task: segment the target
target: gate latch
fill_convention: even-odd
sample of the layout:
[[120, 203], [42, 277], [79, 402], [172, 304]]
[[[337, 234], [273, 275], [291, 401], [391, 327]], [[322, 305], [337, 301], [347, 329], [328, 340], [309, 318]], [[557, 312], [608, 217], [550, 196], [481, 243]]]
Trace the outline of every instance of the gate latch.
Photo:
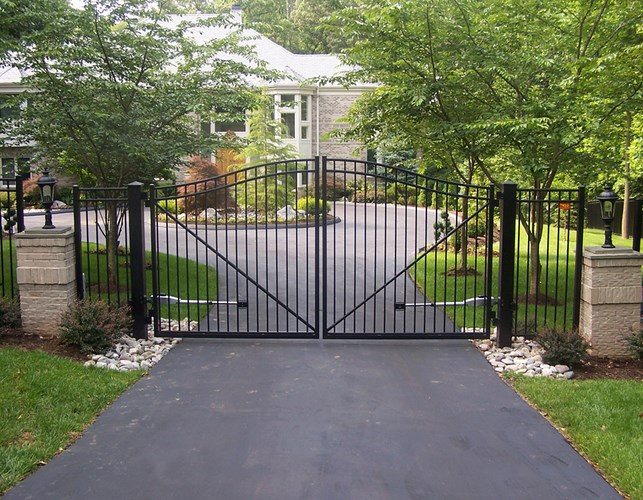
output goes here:
[[[460, 301], [427, 302], [412, 303], [396, 302], [394, 308], [396, 310], [403, 310], [412, 307], [423, 307], [427, 306], [434, 307], [463, 306], [482, 306], [486, 305], [488, 298], [485, 296], [478, 296]], [[495, 298], [491, 297], [491, 301], [493, 302]]]
[[189, 299], [184, 299], [170, 295], [164, 294], [160, 294], [157, 296], [151, 296], [150, 299], [154, 302], [155, 298], [162, 303], [167, 303], [168, 305], [175, 304], [183, 304], [206, 305], [224, 305], [235, 306], [239, 308], [247, 308], [248, 304], [247, 300], [228, 301], [226, 300], [211, 300]]

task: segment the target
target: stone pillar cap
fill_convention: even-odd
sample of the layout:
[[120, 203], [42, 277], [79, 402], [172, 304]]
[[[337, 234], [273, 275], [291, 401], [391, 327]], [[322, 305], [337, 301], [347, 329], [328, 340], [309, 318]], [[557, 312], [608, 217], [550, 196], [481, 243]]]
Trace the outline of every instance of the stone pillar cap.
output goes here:
[[583, 256], [586, 258], [595, 259], [630, 259], [643, 258], [643, 254], [641, 253], [625, 247], [605, 248], [598, 246], [593, 247], [585, 247]]
[[22, 238], [26, 239], [35, 238], [41, 239], [49, 236], [54, 237], [68, 236], [73, 235], [74, 231], [72, 227], [67, 226], [65, 227], [59, 227], [52, 229], [31, 228], [24, 231], [20, 233], [17, 233], [13, 236], [16, 238]]

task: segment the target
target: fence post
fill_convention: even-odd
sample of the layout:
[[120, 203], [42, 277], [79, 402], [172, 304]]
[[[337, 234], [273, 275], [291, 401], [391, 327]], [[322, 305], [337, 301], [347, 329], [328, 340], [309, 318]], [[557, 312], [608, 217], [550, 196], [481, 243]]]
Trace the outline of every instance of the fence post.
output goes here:
[[643, 218], [643, 199], [639, 199], [634, 201], [633, 206], [634, 204], [634, 221], [632, 235], [633, 238], [632, 249], [640, 253], [640, 246], [642, 234]]
[[573, 314], [572, 325], [573, 329], [578, 329], [580, 321], [581, 297], [581, 287], [583, 260], [583, 245], [585, 214], [586, 192], [585, 186], [579, 186], [578, 191], [578, 196], [577, 200], [578, 206], [575, 257], [574, 286], [574, 293]]
[[496, 342], [499, 347], [511, 347], [513, 316], [515, 306], [514, 301], [515, 242], [517, 207], [517, 184], [511, 181], [507, 181], [502, 184], [500, 202], [500, 244], [498, 317]]
[[24, 208], [23, 177], [20, 175], [15, 175], [15, 186], [16, 208], [16, 212], [17, 232], [19, 233], [25, 231], [24, 216]]
[[128, 186], [129, 233], [130, 247], [131, 295], [130, 299], [133, 321], [133, 338], [142, 339], [147, 338], [147, 301], [145, 267], [144, 200], [142, 188], [143, 184], [138, 182], [132, 182]]
[[74, 232], [74, 244], [75, 264], [76, 286], [76, 295], [79, 300], [83, 300], [85, 297], [85, 292], [83, 271], [82, 262], [82, 237], [81, 216], [80, 209], [81, 211], [80, 189], [78, 185], [73, 185], [73, 210]]

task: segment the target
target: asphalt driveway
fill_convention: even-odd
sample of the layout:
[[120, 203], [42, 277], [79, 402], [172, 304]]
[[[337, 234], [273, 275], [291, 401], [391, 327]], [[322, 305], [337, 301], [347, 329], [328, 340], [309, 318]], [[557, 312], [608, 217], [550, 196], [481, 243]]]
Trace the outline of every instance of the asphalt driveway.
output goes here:
[[6, 499], [276, 499], [417, 499], [421, 498], [536, 499], [619, 498], [615, 491], [573, 450], [548, 422], [519, 398], [495, 373], [467, 341], [382, 342], [254, 341], [184, 340], [143, 379], [105, 411], [77, 442], [8, 493]]

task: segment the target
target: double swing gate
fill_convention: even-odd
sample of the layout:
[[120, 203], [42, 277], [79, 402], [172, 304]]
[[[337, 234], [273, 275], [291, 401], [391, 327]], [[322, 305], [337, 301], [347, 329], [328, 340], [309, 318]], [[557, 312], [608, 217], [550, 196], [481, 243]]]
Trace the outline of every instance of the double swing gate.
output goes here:
[[144, 336], [150, 322], [157, 337], [385, 339], [488, 338], [496, 325], [500, 345], [510, 345], [512, 335], [531, 337], [542, 327], [573, 329], [579, 324], [584, 202], [584, 189], [551, 190], [519, 189], [512, 183], [503, 183], [501, 189], [439, 180], [404, 169], [371, 162], [318, 157], [251, 166], [206, 179], [175, 185], [131, 184], [124, 188], [74, 188], [78, 296], [131, 305], [137, 336]]
[[488, 338], [492, 319], [491, 287], [493, 223], [494, 191], [489, 187], [464, 185], [430, 178], [403, 169], [369, 162], [320, 158], [284, 161], [244, 168], [209, 179], [167, 187], [151, 186], [148, 201], [151, 224], [152, 316], [157, 336], [390, 339]]

